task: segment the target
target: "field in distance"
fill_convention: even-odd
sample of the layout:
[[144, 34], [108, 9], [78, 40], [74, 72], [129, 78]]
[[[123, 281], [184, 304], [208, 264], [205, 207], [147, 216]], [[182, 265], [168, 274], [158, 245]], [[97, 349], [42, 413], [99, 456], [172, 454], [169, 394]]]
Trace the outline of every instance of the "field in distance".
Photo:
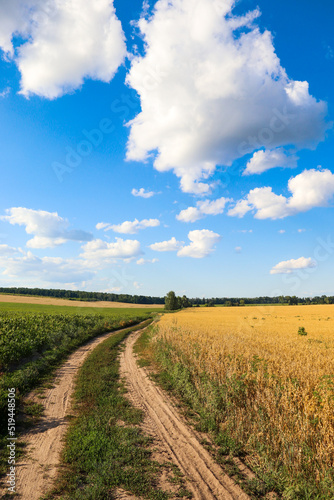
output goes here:
[[21, 296], [0, 294], [0, 307], [1, 309], [3, 304], [11, 303], [16, 304], [28, 304], [37, 305], [66, 306], [80, 308], [134, 308], [163, 309], [163, 305], [159, 304], [139, 304], [127, 303], [103, 301], [90, 302], [48, 297]]
[[261, 471], [263, 477], [285, 498], [334, 498], [334, 478], [333, 474], [334, 452], [334, 305], [312, 305], [310, 306], [197, 308], [184, 310], [178, 313], [165, 315], [161, 318], [155, 340], [160, 359], [176, 385], [200, 414], [205, 412], [223, 443], [223, 454], [235, 453], [245, 457], [246, 461], [254, 470]]

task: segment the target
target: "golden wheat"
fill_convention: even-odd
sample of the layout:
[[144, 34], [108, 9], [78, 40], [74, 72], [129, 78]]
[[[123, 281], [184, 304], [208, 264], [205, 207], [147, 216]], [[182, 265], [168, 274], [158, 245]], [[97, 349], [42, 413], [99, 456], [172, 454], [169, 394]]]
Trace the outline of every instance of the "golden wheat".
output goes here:
[[[210, 406], [210, 395], [201, 383], [204, 374], [221, 387], [225, 387], [225, 402], [219, 422], [221, 430], [227, 429], [234, 439], [242, 443], [253, 465], [261, 465], [269, 457], [272, 463], [281, 464], [293, 475], [313, 473], [316, 481], [324, 479], [334, 464], [334, 305], [313, 306], [270, 306], [205, 308], [187, 309], [175, 314], [164, 315], [159, 324], [159, 331], [156, 340], [172, 347], [171, 355], [175, 363], [180, 362], [191, 370], [196, 387]], [[298, 335], [299, 327], [304, 327], [308, 335]]]

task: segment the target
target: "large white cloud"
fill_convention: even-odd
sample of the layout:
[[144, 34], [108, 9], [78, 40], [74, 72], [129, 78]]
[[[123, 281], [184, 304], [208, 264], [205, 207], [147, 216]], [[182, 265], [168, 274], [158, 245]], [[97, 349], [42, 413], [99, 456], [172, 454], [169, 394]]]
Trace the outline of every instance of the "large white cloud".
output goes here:
[[275, 52], [271, 33], [267, 31], [261, 32], [254, 20], [260, 15], [258, 11], [248, 13], [243, 17], [233, 16], [234, 0], [211, 0], [158, 0], [151, 17], [139, 19], [138, 25], [145, 43], [145, 54], [134, 56], [127, 80], [128, 84], [139, 93], [141, 104], [141, 111], [130, 123], [131, 128], [127, 153], [128, 160], [144, 161], [154, 152], [154, 167], [161, 172], [173, 169], [176, 175], [181, 178], [182, 191], [203, 194], [210, 190], [210, 186], [204, 182], [214, 171], [217, 165], [230, 166], [235, 159], [262, 148], [271, 149], [293, 145], [297, 148], [313, 147], [323, 139], [328, 126], [325, 122], [327, 106], [310, 95], [308, 83], [289, 79]]
[[116, 16], [112, 0], [97, 0], [90, 2], [83, 0], [47, 0], [43, 1], [29, 0], [12, 0], [0, 3], [0, 46], [9, 54], [13, 55], [12, 36], [18, 32], [26, 41], [16, 51], [14, 59], [21, 73], [21, 92], [26, 96], [34, 94], [51, 99], [56, 98], [67, 92], [80, 87], [87, 78], [109, 82], [124, 59], [126, 52], [124, 36], [120, 22]]
[[248, 162], [245, 170], [242, 175], [259, 174], [270, 169], [278, 167], [295, 168], [297, 165], [298, 158], [294, 155], [287, 155], [283, 148], [278, 148], [273, 150], [264, 150], [256, 151]]
[[160, 225], [160, 221], [157, 219], [144, 219], [140, 221], [137, 218], [133, 221], [125, 221], [122, 223], [117, 225], [113, 225], [108, 223], [98, 223], [96, 226], [97, 229], [102, 229], [105, 231], [111, 230], [118, 233], [127, 234], [136, 234], [140, 230], [145, 229], [151, 227], [156, 227]]
[[217, 215], [223, 213], [226, 203], [231, 200], [227, 198], [222, 197], [214, 201], [206, 200], [197, 202], [196, 207], [189, 207], [181, 211], [176, 217], [177, 220], [184, 222], [194, 222], [205, 217], [207, 215]]
[[0, 217], [3, 220], [8, 222], [13, 225], [21, 225], [25, 226], [26, 233], [35, 236], [26, 243], [29, 248], [43, 248], [54, 247], [64, 243], [69, 240], [80, 241], [89, 241], [93, 238], [91, 233], [79, 230], [68, 230], [69, 224], [68, 220], [59, 216], [57, 212], [50, 212], [39, 210], [35, 210], [22, 207], [15, 207], [5, 210], [8, 215]]
[[214, 247], [221, 239], [220, 235], [210, 230], [205, 229], [201, 230], [193, 230], [188, 233], [188, 237], [190, 241], [190, 245], [185, 245], [184, 242], [178, 241], [173, 237], [169, 240], [155, 243], [149, 246], [153, 250], [162, 252], [169, 251], [177, 251], [177, 256], [180, 257], [202, 258], [207, 256], [214, 251]]
[[312, 268], [316, 267], [316, 262], [311, 258], [301, 257], [297, 259], [292, 259], [285, 261], [280, 262], [271, 269], [270, 274], [290, 274], [301, 269], [305, 269]]
[[2, 274], [11, 278], [17, 277], [23, 279], [29, 278], [30, 280], [36, 279], [43, 282], [53, 283], [74, 284], [78, 284], [88, 280], [92, 279], [95, 273], [90, 269], [88, 269], [84, 261], [72, 259], [64, 259], [56, 257], [38, 257], [29, 252], [18, 257], [0, 258], [0, 267], [6, 267]]
[[115, 242], [106, 242], [100, 239], [96, 239], [83, 245], [83, 253], [79, 256], [87, 260], [90, 264], [95, 263], [95, 265], [100, 265], [115, 259], [128, 259], [140, 255], [141, 251], [140, 242], [136, 240], [124, 240], [117, 237]]
[[182, 257], [202, 258], [207, 256], [213, 252], [215, 246], [221, 239], [220, 235], [210, 230], [202, 229], [204, 230], [196, 230], [188, 232], [188, 237], [190, 241], [190, 244], [181, 248], [177, 253], [177, 256]]
[[255, 218], [262, 219], [277, 219], [296, 214], [300, 212], [304, 212], [316, 207], [327, 207], [334, 195], [334, 175], [329, 169], [320, 170], [312, 169], [310, 170], [305, 170], [300, 174], [291, 178], [288, 183], [288, 189], [291, 193], [290, 197], [286, 197], [282, 195], [277, 195], [273, 192], [271, 187], [256, 188], [250, 191], [246, 198], [238, 201], [234, 207], [229, 210], [228, 215], [242, 217], [249, 211], [256, 210]]

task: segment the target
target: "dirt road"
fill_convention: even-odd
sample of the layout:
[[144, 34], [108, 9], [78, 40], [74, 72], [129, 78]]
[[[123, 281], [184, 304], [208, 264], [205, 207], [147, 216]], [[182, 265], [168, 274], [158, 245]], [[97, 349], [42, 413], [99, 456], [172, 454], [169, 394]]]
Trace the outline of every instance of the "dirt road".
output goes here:
[[250, 498], [223, 472], [220, 466], [216, 463], [206, 449], [200, 444], [194, 431], [189, 427], [173, 405], [168, 396], [150, 380], [144, 368], [138, 368], [133, 350], [134, 344], [140, 334], [140, 332], [129, 335], [125, 349], [121, 355], [121, 376], [125, 378], [130, 400], [137, 407], [141, 408], [145, 413], [144, 430], [153, 437], [155, 447], [166, 459], [175, 463], [187, 478], [187, 487], [193, 494], [194, 500], [245, 500]]
[[[54, 382], [54, 388], [45, 391], [45, 399], [35, 400], [42, 403], [44, 407], [44, 414], [40, 421], [29, 433], [25, 434], [23, 438], [27, 445], [27, 456], [16, 467], [16, 491], [23, 500], [36, 500], [48, 492], [57, 473], [62, 445], [62, 441], [68, 425], [65, 417], [71, 412], [71, 396], [73, 392], [75, 375], [86, 358], [97, 345], [116, 332], [110, 332], [102, 335], [94, 339], [73, 353], [57, 372]], [[0, 488], [0, 497], [8, 491]]]

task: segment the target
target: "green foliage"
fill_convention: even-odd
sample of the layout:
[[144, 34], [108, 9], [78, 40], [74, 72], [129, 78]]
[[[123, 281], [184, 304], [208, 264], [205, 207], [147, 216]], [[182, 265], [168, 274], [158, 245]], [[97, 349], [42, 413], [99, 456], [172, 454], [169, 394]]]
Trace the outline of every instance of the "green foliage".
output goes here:
[[299, 327], [298, 331], [298, 335], [305, 336], [307, 335], [307, 333], [304, 327]]
[[169, 291], [171, 292], [168, 292], [165, 298], [165, 310], [169, 310], [169, 311], [173, 310], [177, 310], [179, 308], [178, 305], [178, 301], [174, 291]]
[[176, 296], [174, 291], [169, 291], [165, 298], [165, 310], [171, 311], [176, 310], [178, 310], [184, 308], [192, 307], [192, 305], [189, 299], [184, 295], [182, 297], [178, 296]]
[[0, 434], [6, 430], [7, 392], [8, 387], [16, 387], [17, 405], [19, 405], [21, 396], [37, 385], [42, 376], [54, 369], [70, 352], [90, 339], [102, 333], [135, 324], [149, 316], [150, 312], [145, 310], [138, 316], [130, 310], [124, 309], [119, 312], [107, 316], [94, 314], [57, 314], [0, 312], [0, 370], [2, 374], [0, 381], [0, 420], [4, 427], [0, 423]]

